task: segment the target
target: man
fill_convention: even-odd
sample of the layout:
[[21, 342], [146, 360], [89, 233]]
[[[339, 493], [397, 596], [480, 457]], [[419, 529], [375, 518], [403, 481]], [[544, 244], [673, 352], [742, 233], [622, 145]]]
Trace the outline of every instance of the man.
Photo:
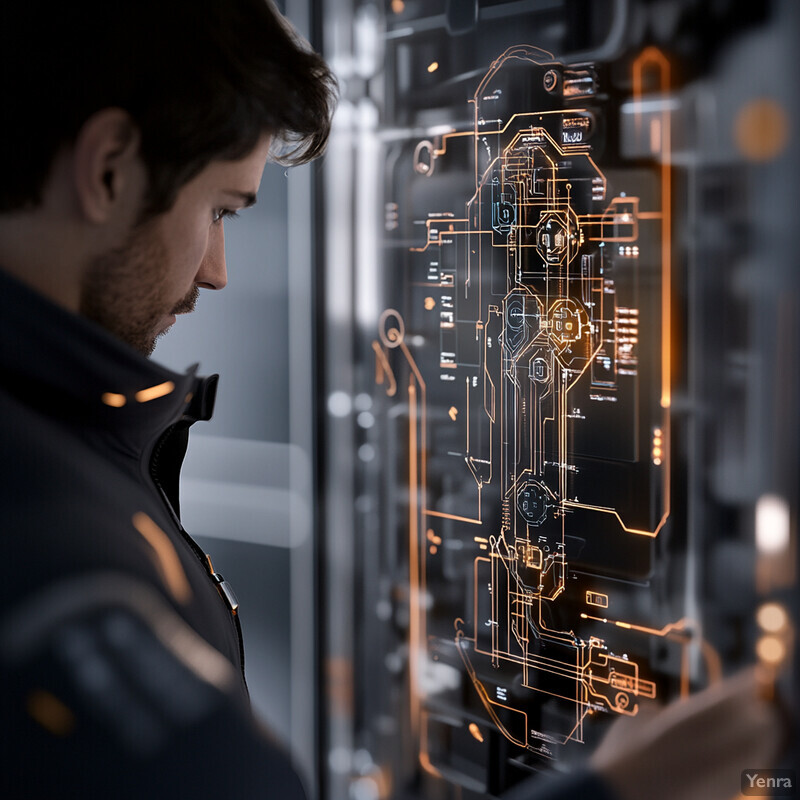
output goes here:
[[219, 290], [227, 284], [223, 219], [254, 203], [267, 157], [299, 164], [324, 149], [333, 105], [334, 81], [324, 62], [297, 38], [267, 0], [138, 0], [134, 4], [91, 0], [57, 5], [35, 2], [4, 5], [0, 22], [0, 60], [4, 84], [0, 192], [0, 437], [5, 465], [0, 489], [5, 557], [9, 565], [0, 606], [0, 689], [3, 725], [0, 796], [11, 797], [149, 797], [303, 798], [305, 793], [285, 754], [259, 731], [248, 707], [235, 595], [180, 525], [176, 483], [190, 424], [212, 414], [215, 380], [175, 374], [147, 360], [158, 337], [194, 306], [200, 288]]

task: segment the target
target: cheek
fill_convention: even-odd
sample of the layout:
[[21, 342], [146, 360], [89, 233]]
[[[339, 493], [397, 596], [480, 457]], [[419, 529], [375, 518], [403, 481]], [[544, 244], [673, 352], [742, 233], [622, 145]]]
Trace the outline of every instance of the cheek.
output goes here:
[[192, 282], [199, 269], [209, 245], [209, 227], [207, 221], [203, 224], [197, 224], [182, 231], [180, 236], [176, 230], [171, 236], [168, 231], [166, 243], [170, 256], [170, 270], [181, 291], [185, 291], [188, 284]]

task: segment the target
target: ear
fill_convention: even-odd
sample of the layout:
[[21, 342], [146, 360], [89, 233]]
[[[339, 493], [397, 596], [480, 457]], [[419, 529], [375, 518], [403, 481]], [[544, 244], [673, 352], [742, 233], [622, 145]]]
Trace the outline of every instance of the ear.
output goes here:
[[110, 221], [120, 208], [127, 208], [140, 198], [130, 196], [140, 191], [141, 164], [139, 154], [140, 136], [134, 121], [126, 111], [116, 108], [107, 108], [92, 115], [80, 129], [74, 145], [73, 157], [75, 188], [80, 209], [85, 219], [90, 222], [100, 224]]

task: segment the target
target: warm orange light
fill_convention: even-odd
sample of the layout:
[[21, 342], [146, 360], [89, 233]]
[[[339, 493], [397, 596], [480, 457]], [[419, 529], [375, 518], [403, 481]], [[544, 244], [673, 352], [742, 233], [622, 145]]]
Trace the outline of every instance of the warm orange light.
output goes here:
[[776, 603], [773, 602], [764, 604], [760, 607], [757, 613], [757, 620], [760, 627], [767, 633], [777, 633], [785, 629], [788, 623], [788, 616], [784, 607]]
[[136, 512], [132, 518], [133, 525], [152, 548], [154, 562], [159, 571], [164, 582], [177, 601], [183, 604], [187, 603], [192, 597], [192, 591], [178, 555], [167, 534], [144, 512]]
[[27, 702], [27, 712], [34, 720], [51, 733], [57, 736], [65, 736], [72, 732], [75, 722], [74, 713], [60, 700], [49, 692], [42, 690], [35, 690], [29, 696]]
[[786, 110], [774, 99], [764, 97], [751, 100], [739, 110], [734, 123], [734, 139], [739, 150], [750, 161], [762, 162], [772, 160], [783, 152], [789, 140], [789, 120]]
[[764, 636], [758, 642], [756, 646], [756, 651], [759, 659], [763, 662], [770, 665], [778, 665], [786, 658], [786, 646], [781, 640], [775, 636]]
[[399, 14], [403, 12], [405, 8], [405, 4], [404, 0], [392, 0], [391, 5], [392, 10], [395, 14]]
[[438, 62], [434, 61], [427, 67], [427, 72], [431, 73], [435, 72], [439, 67], [439, 66]]
[[156, 399], [171, 393], [175, 388], [173, 381], [167, 381], [160, 384], [140, 391], [136, 393], [135, 398], [138, 402], [143, 403]]
[[126, 403], [126, 399], [124, 395], [107, 392], [102, 395], [101, 399], [103, 403], [109, 406], [118, 408], [123, 407]]
[[478, 726], [474, 723], [470, 723], [468, 728], [472, 736], [478, 741], [482, 743], [484, 740], [483, 736]]

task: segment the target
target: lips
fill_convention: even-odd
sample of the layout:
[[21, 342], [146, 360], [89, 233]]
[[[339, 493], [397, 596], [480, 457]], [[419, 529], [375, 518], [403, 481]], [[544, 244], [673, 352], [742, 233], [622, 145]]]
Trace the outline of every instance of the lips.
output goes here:
[[199, 296], [199, 289], [195, 284], [190, 291], [175, 307], [172, 311], [173, 316], [174, 315], [184, 314], [193, 312]]

